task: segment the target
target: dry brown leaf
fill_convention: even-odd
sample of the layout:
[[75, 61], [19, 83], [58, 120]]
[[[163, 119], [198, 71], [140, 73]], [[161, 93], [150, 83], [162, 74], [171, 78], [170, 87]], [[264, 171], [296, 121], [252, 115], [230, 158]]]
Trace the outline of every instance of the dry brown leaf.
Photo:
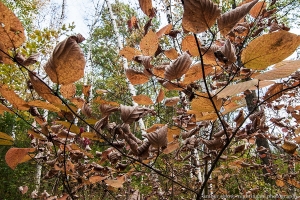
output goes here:
[[90, 184], [94, 184], [106, 179], [108, 177], [104, 176], [95, 175], [90, 177], [89, 176], [89, 180]]
[[157, 51], [158, 47], [158, 38], [156, 34], [151, 30], [142, 38], [142, 39], [140, 43], [140, 48], [143, 54], [143, 55], [148, 56], [154, 56], [156, 51]]
[[300, 36], [283, 30], [279, 30], [281, 31], [274, 32], [260, 36], [250, 42], [248, 46], [242, 51], [241, 59], [245, 67], [252, 69], [262, 70], [273, 64], [280, 62], [292, 54], [297, 48], [300, 44]]
[[168, 143], [172, 142], [174, 141], [174, 137], [179, 136], [181, 132], [181, 129], [179, 127], [173, 126], [170, 128], [168, 128], [167, 137]]
[[33, 64], [37, 62], [39, 57], [39, 53], [33, 54], [26, 59], [19, 53], [17, 53], [17, 55], [15, 57], [16, 61], [20, 64], [24, 66], [28, 66]]
[[291, 185], [292, 185], [297, 188], [300, 189], [300, 182], [294, 179], [288, 179], [287, 182]]
[[254, 87], [249, 88], [249, 90], [255, 90], [263, 88], [271, 85], [275, 83], [275, 81], [259, 81], [259, 84], [256, 86], [252, 86]]
[[75, 84], [71, 83], [72, 84], [63, 85], [60, 87], [60, 91], [63, 97], [67, 99], [72, 98], [76, 93], [76, 88]]
[[158, 38], [159, 38], [166, 34], [169, 34], [173, 27], [172, 24], [169, 24], [165, 26], [160, 29], [156, 34]]
[[52, 82], [65, 85], [68, 84], [73, 83], [78, 80], [84, 76], [84, 70], [86, 61], [85, 60], [84, 55], [78, 43], [83, 42], [83, 37], [79, 34], [76, 36], [71, 36], [66, 39], [58, 44], [55, 48], [50, 58], [44, 67], [45, 70]]
[[224, 98], [228, 97], [233, 96], [242, 92], [243, 92], [256, 85], [258, 85], [258, 80], [256, 79], [252, 79], [252, 80], [239, 83], [233, 85], [229, 85], [225, 87], [222, 91], [217, 94], [217, 97], [220, 98]]
[[249, 14], [254, 18], [256, 18], [263, 12], [264, 8], [265, 10], [267, 5], [265, 1], [261, 1], [254, 5], [253, 7], [250, 11]]
[[155, 76], [163, 78], [164, 76], [164, 75], [166, 68], [170, 65], [162, 65], [158, 66], [155, 66], [153, 69], [153, 73]]
[[300, 136], [297, 137], [293, 139], [297, 144], [300, 144]]
[[25, 40], [24, 28], [23, 28], [22, 24], [12, 11], [1, 2], [0, 3], [0, 24], [1, 22], [0, 31], [1, 38], [0, 45], [1, 50], [0, 53], [0, 63], [11, 64], [13, 63], [11, 59], [6, 55], [2, 52], [3, 51], [7, 54], [9, 50], [17, 48], [23, 44]]
[[122, 56], [123, 56], [129, 61], [133, 60], [134, 57], [138, 55], [142, 55], [141, 51], [138, 50], [134, 48], [130, 47], [125, 47], [121, 50], [120, 50], [119, 54]]
[[[200, 62], [196, 62], [198, 63], [193, 64], [190, 68], [185, 75], [183, 82], [183, 84], [189, 84], [193, 82], [203, 78], [202, 67], [201, 63]], [[210, 65], [208, 65], [204, 64], [205, 76], [205, 77], [213, 71], [213, 67]]]
[[170, 81], [166, 81], [162, 83], [162, 86], [167, 89], [171, 91], [172, 90], [181, 91], [185, 88], [184, 87], [181, 83], [174, 83]]
[[275, 182], [278, 187], [282, 187], [285, 186], [285, 182], [283, 180], [277, 179]]
[[39, 100], [36, 100], [28, 102], [28, 105], [31, 106], [40, 108], [55, 112], [59, 112], [60, 110], [60, 109], [52, 104], [48, 103], [44, 101]]
[[129, 68], [130, 69], [126, 69], [125, 74], [126, 72], [126, 76], [133, 85], [136, 85], [145, 83], [149, 81], [149, 77], [142, 72], [137, 71]]
[[213, 100], [216, 107], [217, 111], [219, 111], [222, 105], [222, 100], [220, 99], [218, 100], [216, 96], [214, 97], [213, 97], [212, 101], [211, 101], [208, 97], [207, 93], [197, 93], [197, 96], [192, 100], [191, 105], [192, 110], [196, 111], [197, 112], [216, 112], [215, 107], [214, 109], [212, 102]]
[[146, 135], [145, 136], [153, 147], [155, 147], [160, 148], [158, 147], [163, 147], [167, 146], [168, 142], [167, 138], [168, 126], [166, 125], [162, 127], [153, 132], [149, 133]]
[[281, 146], [284, 151], [290, 154], [296, 153], [295, 152], [298, 147], [297, 144], [294, 143], [294, 142], [286, 140], [284, 140], [284, 144]]
[[0, 114], [4, 114], [4, 112], [8, 112], [12, 113], [12, 111], [8, 108], [5, 106], [1, 104], [0, 105]]
[[111, 113], [119, 110], [119, 108], [108, 104], [101, 104], [99, 107], [99, 109], [102, 114], [102, 116], [105, 116], [110, 114]]
[[29, 75], [31, 83], [36, 92], [43, 98], [53, 104], [61, 104], [61, 100], [53, 94], [53, 92], [48, 88], [46, 83], [43, 82], [39, 79], [38, 79], [37, 75], [34, 74], [30, 72], [29, 71]]
[[224, 46], [222, 46], [220, 50], [227, 59], [226, 65], [227, 64], [231, 64], [235, 62], [237, 58], [235, 54], [235, 49], [233, 45], [231, 43], [229, 39], [227, 39]]
[[17, 165], [21, 163], [26, 156], [30, 153], [35, 151], [35, 148], [11, 148], [6, 152], [5, 159], [5, 160], [7, 164], [11, 169], [15, 169]]
[[282, 95], [283, 85], [282, 83], [276, 83], [270, 87], [265, 94], [264, 98], [262, 98], [268, 102], [271, 102], [281, 97]]
[[235, 25], [243, 18], [258, 1], [259, 0], [256, 0], [242, 5], [224, 14], [223, 13], [219, 19], [218, 17], [218, 26], [219, 30], [223, 36], [226, 36]]
[[2, 96], [3, 97], [12, 104], [13, 107], [19, 110], [29, 110], [30, 106], [13, 91], [14, 90], [9, 89], [7, 85], [3, 84], [4, 85], [0, 85], [0, 92]]
[[108, 179], [104, 180], [105, 182], [105, 183], [114, 188], [122, 188], [123, 186], [124, 181], [125, 183], [125, 175], [121, 176], [120, 176], [115, 179], [117, 180], [112, 179]]
[[85, 100], [79, 97], [75, 97], [69, 100], [78, 108], [82, 108], [85, 102]]
[[133, 101], [139, 104], [144, 105], [153, 105], [153, 102], [149, 96], [145, 95], [138, 95], [136, 96], [132, 96]]
[[[182, 46], [182, 51], [188, 51], [191, 55], [195, 57], [200, 55], [199, 54], [198, 47], [194, 36], [192, 35], [187, 35], [187, 36], [183, 38], [181, 46]], [[201, 45], [201, 44], [199, 40], [198, 39], [199, 49]]]
[[103, 104], [107, 104], [111, 106], [118, 107], [120, 104], [116, 102], [111, 101], [107, 101], [101, 98], [101, 96], [96, 97], [93, 101], [94, 103]]
[[159, 103], [164, 99], [165, 95], [163, 89], [160, 89], [159, 93], [156, 99], [156, 103]]
[[83, 93], [85, 97], [89, 97], [90, 95], [91, 85], [83, 85], [83, 89], [82, 93]]
[[185, 30], [190, 31], [194, 33], [199, 33], [203, 32], [207, 30], [214, 25], [217, 19], [220, 15], [222, 11], [217, 7], [219, 6], [215, 4], [209, 0], [187, 0], [185, 1], [184, 2], [184, 12], [182, 21], [182, 25]]
[[134, 122], [135, 121], [137, 121], [144, 116], [150, 112], [151, 112], [151, 109], [146, 108], [137, 106], [130, 106], [120, 105], [121, 114], [121, 118], [124, 123], [130, 124]]
[[145, 131], [148, 133], [153, 132], [157, 130], [157, 129], [162, 127], [166, 124], [153, 124], [153, 125]]
[[205, 64], [215, 65], [217, 64], [216, 61], [215, 52], [221, 48], [217, 45], [213, 44], [208, 50], [208, 47], [201, 47], [201, 52], [203, 55], [203, 60]]
[[170, 98], [166, 98], [165, 101], [165, 106], [173, 106], [177, 104], [180, 100], [180, 98], [178, 97], [172, 97]]
[[255, 79], [262, 80], [273, 80], [277, 79], [284, 78], [290, 75], [294, 72], [298, 70], [300, 67], [300, 60], [289, 60], [287, 61], [283, 61], [281, 62], [276, 64], [272, 70], [265, 72], [254, 77]]
[[149, 17], [153, 14], [152, 0], [139, 0], [139, 3], [140, 7], [144, 13], [145, 14]]
[[164, 72], [164, 77], [169, 80], [177, 79], [179, 78], [187, 72], [192, 62], [192, 61], [189, 55], [185, 52], [185, 53], [176, 59], [171, 65], [167, 67], [165, 73]]
[[202, 142], [206, 145], [208, 149], [212, 150], [216, 150], [222, 147], [223, 147], [224, 144], [222, 139], [218, 138], [210, 140], [204, 140], [203, 138]]
[[178, 52], [174, 49], [176, 48], [172, 48], [168, 50], [163, 51], [165, 52], [164, 53], [166, 56], [167, 57], [172, 60], [174, 60], [178, 58]]
[[168, 144], [168, 147], [162, 151], [164, 152], [162, 153], [169, 154], [176, 150], [180, 147], [180, 144], [178, 142], [175, 142]]
[[235, 117], [234, 121], [236, 122], [236, 127], [240, 126], [244, 121], [245, 117], [244, 119], [244, 113], [242, 109], [238, 112], [240, 113]]

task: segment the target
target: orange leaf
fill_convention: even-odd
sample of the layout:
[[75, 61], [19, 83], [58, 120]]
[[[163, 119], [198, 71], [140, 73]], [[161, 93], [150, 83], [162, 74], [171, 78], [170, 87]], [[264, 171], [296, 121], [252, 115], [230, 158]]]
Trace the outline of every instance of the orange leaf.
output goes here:
[[168, 154], [169, 154], [178, 149], [180, 146], [178, 142], [175, 142], [167, 145], [169, 146], [167, 148], [163, 150], [163, 153]]
[[171, 31], [173, 27], [172, 24], [169, 24], [165, 26], [160, 29], [156, 34], [159, 39], [161, 37], [165, 34], [171, 33], [169, 32]]
[[68, 84], [73, 83], [83, 77], [84, 73], [85, 63], [86, 63], [83, 52], [78, 44], [85, 39], [79, 34], [76, 36], [71, 36], [66, 39], [58, 44], [55, 48], [50, 58], [44, 67], [45, 70], [49, 77], [54, 83], [63, 84]]
[[44, 109], [55, 112], [59, 112], [60, 110], [60, 109], [52, 104], [48, 103], [44, 101], [39, 100], [36, 100], [28, 102], [28, 105], [31, 106], [32, 106]]
[[156, 131], [157, 129], [164, 126], [166, 124], [155, 124], [153, 125], [145, 131], [147, 132], [147, 133]]
[[217, 94], [217, 97], [220, 98], [225, 98], [229, 96], [233, 96], [242, 92], [243, 92], [256, 85], [258, 85], [258, 81], [257, 79], [253, 79], [253, 80], [243, 82], [232, 85], [229, 85], [225, 87], [222, 91]]
[[[189, 84], [193, 82], [203, 78], [202, 68], [201, 63], [197, 62], [198, 63], [193, 64], [189, 69], [185, 75], [183, 82], [183, 84]], [[205, 63], [204, 68], [205, 72], [205, 76], [206, 76], [213, 71], [213, 67], [210, 65], [206, 65]]]
[[155, 66], [153, 69], [153, 73], [155, 76], [163, 78], [164, 76], [165, 71], [166, 67], [170, 66], [168, 65], [161, 65], [159, 66]]
[[184, 12], [182, 21], [182, 25], [185, 30], [190, 31], [194, 33], [199, 33], [203, 32], [207, 30], [215, 24], [216, 20], [220, 15], [222, 11], [217, 7], [219, 6], [215, 4], [209, 0], [187, 0], [185, 1], [184, 2]]
[[259, 2], [253, 6], [254, 7], [250, 10], [249, 14], [254, 18], [256, 18], [263, 12], [264, 8], [265, 10], [267, 5], [265, 1], [260, 1], [262, 2]]
[[22, 99], [12, 90], [9, 89], [7, 85], [0, 85], [0, 92], [3, 97], [13, 105], [16, 109], [23, 110], [28, 110], [30, 106]]
[[27, 156], [29, 152], [34, 152], [35, 150], [35, 148], [10, 148], [7, 152], [5, 156], [5, 159], [7, 164], [10, 168], [15, 169], [18, 164], [22, 162], [23, 159]]
[[157, 51], [158, 45], [158, 38], [156, 34], [151, 30], [142, 38], [142, 39], [140, 43], [140, 47], [143, 54], [143, 55], [148, 56], [154, 56], [155, 52]]
[[120, 50], [119, 54], [122, 56], [124, 56], [128, 61], [132, 60], [135, 56], [143, 54], [140, 51], [134, 48], [130, 47], [125, 47], [121, 50]]
[[165, 106], [173, 106], [177, 104], [180, 100], [180, 98], [178, 97], [173, 97], [171, 98], [166, 98], [165, 101]]
[[174, 60], [178, 58], [178, 52], [174, 49], [176, 48], [172, 48], [168, 50], [163, 51], [165, 52], [164, 53], [169, 59]]
[[293, 154], [296, 150], [298, 147], [295, 143], [287, 140], [284, 140], [284, 144], [281, 146], [284, 151], [290, 154]]
[[136, 71], [132, 69], [128, 68], [130, 69], [126, 69], [125, 74], [126, 72], [126, 76], [133, 85], [136, 85], [145, 83], [149, 81], [149, 77], [142, 72]]
[[68, 98], [66, 99], [73, 97], [75, 95], [76, 91], [76, 87], [72, 82], [71, 84], [63, 85], [60, 87], [60, 91], [63, 97]]
[[156, 103], [158, 103], [162, 101], [164, 99], [165, 95], [163, 89], [160, 89], [159, 93], [156, 99]]
[[106, 179], [107, 177], [106, 176], [102, 177], [103, 176], [94, 175], [96, 176], [92, 176], [89, 178], [89, 182], [92, 184], [94, 184], [101, 181]]
[[[182, 41], [182, 51], [189, 51], [189, 53], [193, 56], [199, 56], [199, 53], [196, 41], [194, 36], [192, 35], [187, 35]], [[199, 40], [198, 41], [199, 46], [200, 48], [201, 44]]]
[[146, 95], [138, 95], [136, 96], [132, 96], [133, 101], [139, 104], [146, 105], [152, 105], [153, 103], [153, 102], [150, 97], [149, 97]]
[[152, 0], [139, 0], [139, 3], [140, 7], [145, 14], [150, 17], [153, 13]]
[[[1, 12], [0, 19], [1, 24], [0, 31], [1, 38], [0, 45], [0, 50], [1, 48], [0, 55], [0, 63], [11, 64], [13, 63], [11, 59], [5, 54], [8, 53], [9, 50], [17, 48], [22, 45], [22, 44], [25, 40], [24, 28], [23, 28], [22, 24], [12, 11], [1, 2], [0, 3], [0, 14]], [[4, 53], [1, 51], [4, 51], [5, 53]]]
[[197, 93], [198, 95], [192, 100], [191, 105], [192, 110], [199, 112], [214, 112], [216, 111], [212, 103], [213, 100], [216, 107], [217, 111], [219, 111], [222, 105], [222, 100], [220, 99], [218, 100], [216, 96], [214, 97], [213, 98], [212, 101], [209, 98], [208, 98], [206, 93]]

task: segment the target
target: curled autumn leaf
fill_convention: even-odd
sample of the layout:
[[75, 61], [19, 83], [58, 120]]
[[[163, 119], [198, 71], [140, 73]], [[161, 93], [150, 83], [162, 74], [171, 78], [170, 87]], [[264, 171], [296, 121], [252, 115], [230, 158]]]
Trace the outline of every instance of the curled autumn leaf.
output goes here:
[[214, 25], [217, 19], [220, 15], [222, 11], [217, 7], [219, 6], [215, 4], [209, 0], [187, 0], [185, 1], [184, 2], [184, 12], [182, 22], [183, 27], [185, 30], [190, 31], [194, 33], [199, 33], [203, 32], [207, 30]]
[[159, 92], [159, 93], [156, 99], [156, 103], [158, 103], [162, 101], [164, 99], [165, 95], [163, 90], [161, 88]]
[[92, 110], [89, 104], [90, 103], [84, 103], [84, 104], [81, 110], [82, 114], [83, 114], [89, 118], [92, 116]]
[[129, 69], [131, 68], [127, 69], [126, 68], [125, 74], [126, 72], [126, 77], [128, 78], [131, 83], [131, 84], [136, 85], [145, 83], [149, 81], [149, 77], [145, 74], [142, 72], [137, 71], [133, 69]]
[[136, 106], [130, 106], [120, 105], [121, 114], [121, 118], [124, 123], [130, 124], [134, 122], [135, 121], [137, 121], [144, 116], [150, 112], [152, 112], [152, 110], [147, 108]]
[[227, 61], [226, 64], [231, 64], [235, 62], [237, 58], [235, 53], [235, 49], [233, 45], [233, 43], [232, 45], [229, 39], [227, 39], [224, 46], [222, 46], [220, 50], [226, 58]]
[[111, 113], [119, 110], [119, 107], [112, 106], [108, 104], [101, 104], [99, 107], [99, 109], [103, 116], [109, 115]]
[[76, 36], [71, 36], [58, 44], [55, 48], [50, 58], [44, 67], [45, 70], [49, 77], [54, 83], [63, 84], [68, 84], [73, 83], [83, 77], [84, 73], [85, 64], [86, 62], [82, 51], [78, 43], [83, 41], [83, 37], [79, 34]]
[[0, 3], [0, 36], [1, 34], [0, 47], [1, 51], [0, 52], [0, 63], [8, 64], [12, 64], [13, 63], [11, 58], [7, 55], [9, 51], [9, 50], [17, 48], [22, 45], [25, 40], [24, 28], [23, 28], [22, 24], [12, 11], [1, 2]]
[[149, 69], [153, 67], [150, 63], [152, 59], [152, 57], [150, 56], [146, 56], [138, 55], [140, 56], [135, 56], [134, 59], [136, 61], [139, 63], [141, 63], [144, 67], [145, 69]]
[[192, 62], [192, 61], [189, 55], [185, 52], [185, 53], [175, 60], [172, 64], [167, 67], [165, 73], [164, 72], [164, 77], [169, 80], [177, 79], [179, 78], [187, 72]]
[[17, 53], [16, 57], [14, 58], [18, 61], [17, 62], [24, 66], [28, 66], [33, 64], [37, 62], [39, 57], [39, 53], [33, 54], [27, 58], [27, 59], [23, 57], [20, 53]]
[[145, 136], [148, 140], [150, 144], [154, 147], [160, 148], [158, 147], [163, 147], [167, 146], [168, 141], [167, 138], [168, 126], [166, 125], [162, 127], [153, 132], [149, 133], [146, 135]]
[[180, 98], [178, 97], [172, 97], [170, 98], [166, 98], [165, 101], [165, 106], [173, 106], [177, 104], [180, 100]]
[[204, 140], [203, 138], [202, 142], [208, 147], [208, 149], [212, 150], [216, 150], [223, 147], [224, 144], [222, 139], [218, 138], [211, 140]]
[[300, 36], [283, 30], [279, 30], [281, 31], [274, 32], [260, 36], [250, 42], [248, 46], [242, 51], [241, 59], [243, 63], [246, 68], [261, 70], [265, 69], [269, 66], [276, 63], [280, 62], [292, 54], [297, 48], [300, 44]]
[[245, 16], [258, 1], [259, 0], [256, 0], [242, 5], [226, 13], [221, 15], [221, 17], [217, 20], [218, 22], [218, 26], [220, 31], [223, 36], [226, 36], [235, 25]]

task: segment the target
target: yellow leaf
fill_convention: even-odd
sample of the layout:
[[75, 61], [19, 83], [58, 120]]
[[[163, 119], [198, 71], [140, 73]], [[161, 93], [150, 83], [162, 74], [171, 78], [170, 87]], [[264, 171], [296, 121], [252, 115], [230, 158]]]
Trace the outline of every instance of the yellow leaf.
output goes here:
[[146, 95], [138, 95], [136, 96], [132, 96], [133, 101], [139, 104], [144, 105], [152, 105], [153, 103], [153, 102], [150, 97], [149, 97]]
[[140, 51], [134, 48], [130, 47], [125, 47], [121, 50], [120, 50], [119, 54], [122, 56], [123, 56], [129, 61], [131, 61], [135, 56], [143, 54]]
[[207, 30], [215, 24], [216, 20], [220, 15], [222, 11], [217, 7], [219, 6], [215, 4], [209, 0], [187, 0], [185, 1], [184, 2], [184, 12], [182, 21], [182, 25], [185, 30], [190, 31], [194, 33], [199, 33], [203, 32]]
[[14, 139], [10, 136], [5, 133], [1, 132], [0, 133], [0, 139], [8, 141], [13, 141]]
[[15, 169], [16, 166], [23, 161], [23, 160], [27, 155], [28, 153], [36, 151], [35, 150], [35, 148], [10, 148], [7, 152], [5, 156], [5, 159], [7, 164], [10, 168]]
[[[189, 51], [189, 53], [193, 56], [199, 56], [199, 53], [196, 41], [194, 36], [192, 35], [187, 35], [182, 41], [181, 47], [182, 45], [182, 51]], [[199, 40], [198, 41], [199, 46], [200, 48], [201, 44]]]
[[44, 109], [55, 112], [59, 112], [60, 110], [59, 108], [51, 104], [44, 101], [38, 100], [33, 100], [35, 101], [28, 102], [28, 105]]
[[33, 136], [38, 139], [45, 140], [46, 140], [46, 137], [43, 136], [38, 133], [33, 131], [34, 130], [28, 130], [28, 134], [32, 135]]
[[142, 39], [140, 43], [140, 47], [142, 51], [143, 55], [148, 56], [154, 56], [155, 53], [158, 47], [158, 38], [156, 34], [151, 30], [142, 38]]
[[274, 32], [260, 36], [249, 43], [249, 45], [242, 51], [241, 59], [245, 67], [252, 69], [262, 70], [273, 64], [280, 62], [292, 54], [297, 48], [300, 44], [300, 36], [283, 30], [279, 30], [281, 31]]
[[60, 124], [64, 126], [68, 130], [71, 132], [78, 134], [80, 133], [80, 128], [75, 125], [70, 123], [66, 121], [55, 121], [56, 124]]

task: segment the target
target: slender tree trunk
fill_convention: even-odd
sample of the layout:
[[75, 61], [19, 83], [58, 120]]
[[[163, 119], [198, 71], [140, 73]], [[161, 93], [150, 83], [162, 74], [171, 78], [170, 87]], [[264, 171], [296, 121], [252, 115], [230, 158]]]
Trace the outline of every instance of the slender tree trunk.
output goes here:
[[[106, 0], [106, 1], [109, 11], [113, 26], [115, 34], [116, 34], [117, 38], [118, 46], [120, 51], [123, 47], [123, 46], [119, 32], [114, 14], [112, 8], [110, 1], [111, 0]], [[134, 87], [129, 81], [127, 78], [128, 87], [130, 92], [132, 96], [136, 96], [136, 91]], [[138, 122], [143, 135], [146, 134], [145, 129], [144, 121], [141, 118]], [[128, 63], [126, 59], [122, 57], [123, 65], [124, 70], [128, 69]], [[132, 101], [132, 104], [135, 106], [139, 105], [136, 102]]]

